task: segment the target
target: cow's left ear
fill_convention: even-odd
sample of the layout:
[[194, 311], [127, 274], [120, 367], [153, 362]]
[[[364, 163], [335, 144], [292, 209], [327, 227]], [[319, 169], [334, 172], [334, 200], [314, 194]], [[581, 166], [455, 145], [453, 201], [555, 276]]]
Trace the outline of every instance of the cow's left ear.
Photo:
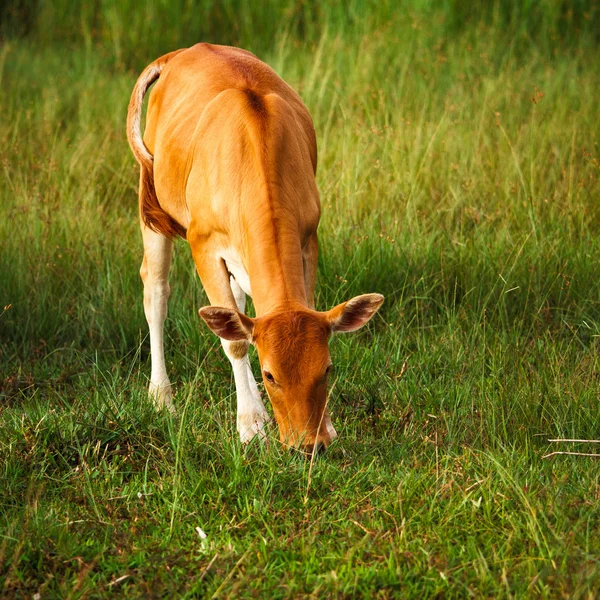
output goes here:
[[350, 300], [335, 307], [325, 313], [327, 319], [330, 325], [332, 332], [351, 332], [357, 330], [368, 322], [381, 306], [384, 300], [384, 295], [374, 293], [372, 294], [366, 294], [355, 297]]
[[212, 331], [221, 338], [230, 341], [246, 341], [251, 342], [254, 328], [254, 320], [236, 310], [222, 307], [207, 306], [199, 309], [199, 314], [204, 320]]

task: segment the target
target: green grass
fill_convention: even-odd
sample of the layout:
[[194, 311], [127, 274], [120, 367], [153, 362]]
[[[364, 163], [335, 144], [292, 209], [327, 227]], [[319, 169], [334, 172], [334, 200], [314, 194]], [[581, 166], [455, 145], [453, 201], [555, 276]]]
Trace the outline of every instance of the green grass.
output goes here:
[[[189, 2], [148, 4], [142, 12], [105, 0], [62, 11], [59, 3], [20, 1], [7, 6], [0, 60], [0, 597], [141, 597], [594, 597], [600, 594], [600, 463], [584, 457], [541, 458], [556, 447], [549, 437], [600, 439], [599, 385], [600, 303], [600, 125], [597, 6], [584, 3], [510, 6], [503, 2], [475, 5], [471, 14], [459, 3], [372, 3], [356, 1], [345, 11], [333, 3], [289, 2], [242, 9], [231, 1], [194, 8]], [[200, 322], [196, 309], [206, 302], [185, 243], [177, 242], [167, 326], [167, 361], [176, 389], [177, 419], [156, 413], [146, 396], [149, 350], [140, 282], [141, 243], [137, 221], [137, 168], [125, 141], [124, 120], [129, 95], [139, 70], [161, 53], [199, 40], [242, 44], [257, 52], [300, 92], [314, 119], [320, 150], [318, 180], [323, 206], [317, 304], [321, 310], [359, 293], [380, 292], [387, 296], [380, 315], [363, 331], [331, 341], [336, 370], [330, 401], [339, 438], [314, 464], [281, 450], [273, 428], [267, 444], [240, 445], [235, 430], [235, 396], [230, 368], [215, 337]], [[593, 453], [593, 444], [560, 446]]]

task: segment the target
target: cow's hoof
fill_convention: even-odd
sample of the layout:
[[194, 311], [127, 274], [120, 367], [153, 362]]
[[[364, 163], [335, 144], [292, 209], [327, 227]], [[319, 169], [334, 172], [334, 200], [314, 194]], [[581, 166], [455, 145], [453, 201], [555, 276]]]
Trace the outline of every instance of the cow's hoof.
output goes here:
[[172, 400], [173, 397], [171, 385], [170, 383], [161, 385], [150, 383], [149, 390], [149, 396], [153, 402], [158, 412], [165, 409], [169, 411], [170, 413], [175, 414], [175, 409]]
[[325, 418], [325, 422], [327, 433], [329, 437], [329, 441], [331, 441], [335, 440], [338, 436], [337, 432], [334, 427], [331, 421], [330, 415], [326, 413]]
[[269, 422], [269, 417], [267, 413], [257, 412], [252, 413], [240, 414], [237, 418], [237, 428], [242, 444], [248, 444], [257, 434], [261, 439], [266, 437], [265, 425]]

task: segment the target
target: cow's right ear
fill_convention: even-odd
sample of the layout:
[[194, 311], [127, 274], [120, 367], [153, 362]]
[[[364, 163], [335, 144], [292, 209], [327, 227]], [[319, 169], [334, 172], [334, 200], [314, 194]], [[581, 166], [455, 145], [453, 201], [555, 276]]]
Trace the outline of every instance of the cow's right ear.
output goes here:
[[252, 341], [254, 326], [254, 320], [234, 309], [220, 307], [208, 306], [199, 309], [199, 314], [204, 320], [212, 331], [218, 336], [223, 339], [231, 341]]

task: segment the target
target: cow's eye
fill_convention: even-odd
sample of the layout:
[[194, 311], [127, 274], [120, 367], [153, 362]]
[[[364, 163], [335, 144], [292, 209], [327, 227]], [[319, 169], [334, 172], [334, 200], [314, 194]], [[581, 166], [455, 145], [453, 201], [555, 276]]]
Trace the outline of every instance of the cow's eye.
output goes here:
[[275, 380], [273, 376], [270, 372], [265, 369], [263, 371], [265, 379], [270, 383], [275, 383]]
[[330, 363], [326, 369], [324, 377], [325, 377], [330, 374], [333, 368], [333, 365], [331, 364]]

